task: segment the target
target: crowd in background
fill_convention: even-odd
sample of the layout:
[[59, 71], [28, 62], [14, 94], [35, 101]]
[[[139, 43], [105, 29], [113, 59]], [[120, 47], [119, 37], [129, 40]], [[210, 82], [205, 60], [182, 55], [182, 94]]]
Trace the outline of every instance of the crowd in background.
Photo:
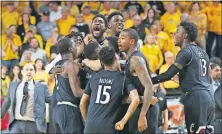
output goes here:
[[[222, 3], [214, 1], [200, 2], [167, 2], [161, 1], [137, 2], [129, 1], [116, 2], [106, 1], [102, 2], [96, 1], [85, 2], [75, 1], [25, 1], [21, 2], [2, 2], [2, 7], [1, 24], [2, 29], [1, 44], [1, 56], [2, 61], [1, 70], [1, 79], [2, 85], [1, 90], [1, 94], [3, 98], [7, 95], [7, 91], [11, 81], [17, 81], [21, 80], [21, 67], [28, 63], [33, 63], [36, 69], [36, 73], [34, 79], [37, 81], [43, 82], [48, 85], [51, 94], [55, 85], [54, 76], [46, 73], [44, 67], [54, 59], [58, 53], [56, 46], [58, 40], [73, 31], [80, 32], [84, 38], [90, 35], [90, 28], [93, 17], [97, 14], [101, 14], [107, 17], [111, 13], [115, 11], [121, 11], [124, 18], [124, 29], [131, 28], [136, 29], [140, 37], [139, 48], [149, 62], [151, 72], [157, 74], [165, 72], [173, 63], [176, 56], [180, 49], [179, 47], [175, 46], [173, 37], [178, 25], [184, 21], [190, 21], [195, 23], [198, 28], [198, 37], [195, 43], [205, 50], [211, 59], [211, 72], [212, 86], [216, 89], [220, 84], [218, 80], [221, 75], [222, 41]], [[172, 89], [175, 90], [179, 88], [179, 84], [174, 81], [168, 81], [160, 84], [160, 87], [165, 94]], [[105, 33], [107, 37], [110, 36], [110, 28]]]

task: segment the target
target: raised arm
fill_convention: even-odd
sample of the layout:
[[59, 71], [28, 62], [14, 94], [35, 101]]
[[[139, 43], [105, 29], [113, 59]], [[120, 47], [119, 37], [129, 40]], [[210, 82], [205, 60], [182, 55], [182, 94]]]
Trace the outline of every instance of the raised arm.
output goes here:
[[77, 65], [75, 65], [74, 61], [69, 60], [68, 62], [67, 60], [67, 63], [64, 68], [65, 68], [65, 72], [68, 74], [69, 82], [73, 93], [75, 97], [81, 98], [83, 93], [83, 91], [80, 87], [80, 82], [78, 78], [79, 67], [78, 69]]
[[136, 56], [133, 56], [130, 62], [132, 70], [135, 72], [139, 79], [141, 83], [145, 88], [144, 93], [144, 100], [140, 114], [140, 116], [138, 122], [138, 127], [139, 131], [142, 131], [146, 129], [147, 127], [147, 125], [146, 114], [148, 110], [151, 103], [152, 95], [153, 97], [154, 90], [150, 76], [148, 72], [148, 70], [146, 66], [145, 60], [140, 57]]

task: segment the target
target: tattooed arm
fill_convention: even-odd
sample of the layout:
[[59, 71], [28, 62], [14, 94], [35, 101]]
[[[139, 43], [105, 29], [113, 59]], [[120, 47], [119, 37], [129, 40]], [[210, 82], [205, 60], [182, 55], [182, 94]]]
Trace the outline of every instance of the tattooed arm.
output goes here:
[[115, 126], [116, 129], [118, 130], [122, 130], [129, 119], [135, 111], [137, 107], [138, 106], [140, 101], [139, 98], [138, 93], [136, 89], [135, 89], [131, 91], [130, 92], [130, 96], [129, 94], [131, 102], [128, 109], [126, 114], [125, 115], [121, 120], [122, 121], [117, 122]]
[[140, 132], [144, 131], [147, 127], [147, 125], [146, 114], [148, 110], [151, 103], [152, 98], [154, 91], [153, 85], [149, 74], [146, 65], [145, 60], [140, 57], [136, 56], [133, 56], [130, 61], [131, 68], [133, 72], [135, 72], [139, 79], [141, 83], [145, 88], [144, 93], [144, 100], [140, 114], [140, 116], [138, 122], [138, 128]]

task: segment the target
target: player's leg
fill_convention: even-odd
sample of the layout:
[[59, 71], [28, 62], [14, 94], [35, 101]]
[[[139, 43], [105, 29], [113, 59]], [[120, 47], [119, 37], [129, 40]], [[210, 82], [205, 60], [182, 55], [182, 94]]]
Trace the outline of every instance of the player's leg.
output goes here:
[[[159, 105], [157, 104], [153, 106], [148, 110], [147, 118], [148, 122], [148, 133], [157, 133], [158, 129], [158, 123], [159, 109]], [[145, 132], [143, 133], [145, 134]]]
[[[132, 116], [131, 117], [128, 122], [129, 124], [129, 133], [138, 133], [139, 134], [140, 133], [138, 129], [138, 121], [140, 113], [142, 106], [143, 105], [139, 105]], [[145, 132], [147, 130], [146, 128]]]
[[210, 95], [210, 92], [206, 91], [196, 91], [191, 94], [187, 96], [186, 95], [184, 106], [185, 116], [186, 126], [189, 134], [190, 133], [195, 133], [204, 134], [206, 131], [206, 129], [209, 124], [210, 116], [213, 110], [213, 109], [210, 110], [209, 108], [213, 108], [212, 107], [213, 103], [212, 99]]

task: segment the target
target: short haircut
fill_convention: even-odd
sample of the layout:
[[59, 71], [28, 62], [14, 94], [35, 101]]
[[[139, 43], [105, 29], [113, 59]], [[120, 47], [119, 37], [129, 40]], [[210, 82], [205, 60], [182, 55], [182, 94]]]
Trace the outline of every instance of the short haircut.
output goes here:
[[117, 53], [121, 52], [119, 51], [118, 42], [118, 37], [114, 36], [111, 36], [106, 38], [108, 41], [110, 46], [114, 48], [115, 52]]
[[115, 11], [111, 13], [107, 18], [107, 22], [109, 23], [109, 22], [112, 18], [113, 16], [118, 15], [122, 16], [123, 18], [123, 14], [122, 13], [118, 11]]
[[198, 31], [197, 27], [194, 23], [190, 22], [183, 22], [179, 25], [182, 26], [184, 28], [188, 36], [188, 40], [193, 42], [197, 39], [198, 33]]
[[221, 59], [217, 57], [213, 57], [210, 59], [210, 63], [216, 64], [220, 66], [221, 66]]
[[98, 50], [100, 47], [99, 43], [97, 42], [90, 42], [89, 44], [85, 46], [84, 50], [84, 54], [85, 58], [89, 59], [90, 60], [98, 60], [99, 59], [99, 55]]
[[106, 46], [102, 48], [99, 53], [100, 60], [104, 65], [109, 66], [113, 64], [115, 59], [115, 50], [112, 48], [114, 47]]
[[94, 16], [92, 20], [92, 23], [94, 19], [100, 17], [98, 18], [102, 18], [103, 19], [105, 23], [105, 27], [107, 28], [108, 24], [107, 20], [105, 16], [101, 14], [98, 14]]
[[211, 65], [210, 63], [211, 70], [212, 70], [216, 67], [220, 65], [212, 63]]
[[122, 31], [128, 33], [128, 34], [130, 38], [130, 39], [134, 39], [135, 41], [135, 43], [136, 45], [139, 39], [139, 36], [136, 30], [134, 29], [128, 28], [130, 29], [125, 29]]
[[68, 50], [72, 47], [73, 41], [69, 38], [65, 37], [61, 39], [60, 39], [58, 43], [57, 44], [57, 51], [61, 54], [65, 54], [69, 53], [70, 50]]

